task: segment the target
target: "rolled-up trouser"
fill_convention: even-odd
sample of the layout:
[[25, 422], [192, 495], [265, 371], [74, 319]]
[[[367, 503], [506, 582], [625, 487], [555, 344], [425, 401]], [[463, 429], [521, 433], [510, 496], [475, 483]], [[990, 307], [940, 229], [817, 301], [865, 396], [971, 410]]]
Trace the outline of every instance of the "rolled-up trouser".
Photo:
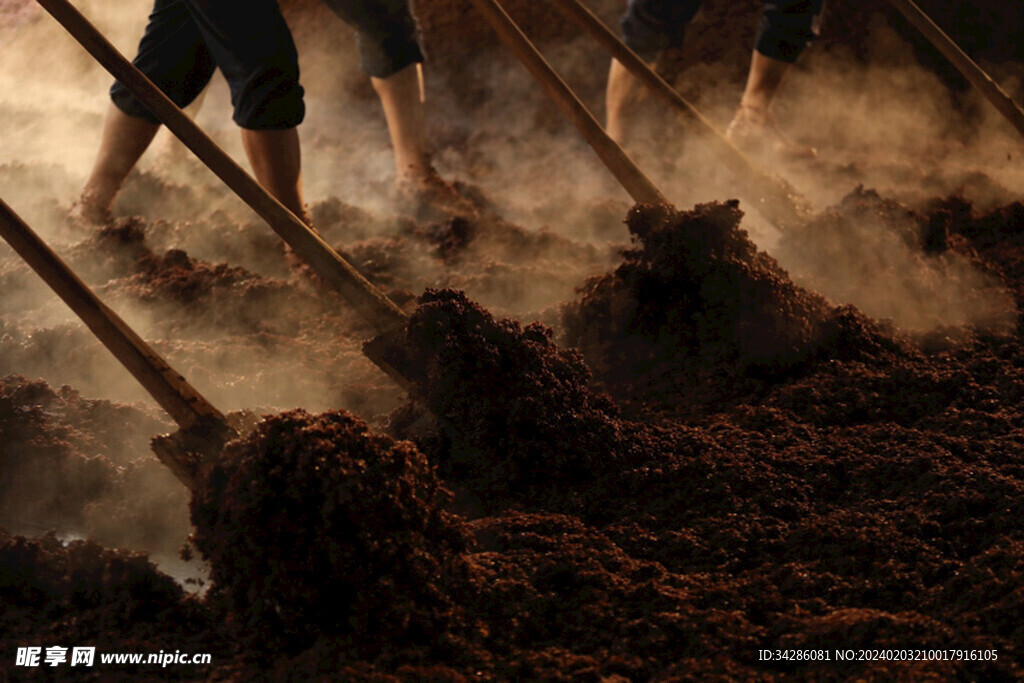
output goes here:
[[[290, 32], [281, 14], [276, 0], [156, 0], [133, 63], [179, 106], [184, 107], [193, 101], [208, 83], [215, 69], [220, 68], [229, 85], [234, 112], [233, 119], [241, 127], [255, 130], [293, 128], [304, 118], [303, 89], [299, 82], [298, 55]], [[157, 119], [120, 82], [111, 87], [111, 99], [124, 113], [158, 123]]]
[[[644, 60], [653, 61], [659, 51], [682, 44], [686, 28], [700, 8], [701, 0], [629, 0], [627, 10], [621, 21], [623, 41]], [[806, 46], [814, 37], [813, 23], [825, 0], [763, 0], [764, 9], [758, 26], [754, 49], [766, 56], [785, 62], [794, 62]]]
[[356, 29], [362, 69], [368, 75], [379, 78], [385, 78], [412, 64], [425, 61], [418, 39], [416, 23], [412, 15], [408, 0], [324, 0], [325, 4], [338, 16]]

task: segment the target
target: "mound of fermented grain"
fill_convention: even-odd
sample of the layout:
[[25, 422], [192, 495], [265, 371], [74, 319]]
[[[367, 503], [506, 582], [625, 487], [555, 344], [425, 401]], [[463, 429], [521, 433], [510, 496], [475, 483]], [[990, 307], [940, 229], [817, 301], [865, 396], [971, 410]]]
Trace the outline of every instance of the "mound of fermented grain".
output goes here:
[[[232, 332], [275, 328], [274, 316], [267, 316], [268, 311], [292, 312], [296, 315], [312, 314], [313, 306], [303, 305], [305, 297], [281, 280], [259, 276], [244, 268], [223, 263], [212, 263], [194, 258], [181, 249], [172, 248], [159, 255], [152, 250], [148, 243], [153, 226], [137, 217], [118, 220], [112, 225], [99, 230], [69, 250], [68, 264], [87, 281], [105, 283], [102, 294], [110, 302], [126, 299], [134, 304], [140, 303], [154, 311], [154, 317], [169, 328], [173, 336], [214, 325]], [[158, 242], [167, 228], [167, 224], [157, 223], [156, 230]], [[294, 320], [280, 324], [291, 330], [295, 329]], [[177, 316], [183, 306], [189, 315]], [[26, 271], [25, 276], [30, 282], [34, 276]]]
[[[814, 219], [786, 231], [774, 251], [801, 284], [834, 300], [849, 303], [876, 319], [890, 319], [901, 329], [916, 335], [938, 328], [972, 326], [991, 331], [1005, 331], [1011, 327], [1016, 316], [1014, 304], [1001, 279], [993, 274], [991, 265], [983, 263], [954, 228], [955, 202], [922, 214], [897, 201], [881, 197], [876, 191], [857, 188], [836, 205], [818, 214]], [[999, 224], [1002, 216], [995, 212], [987, 225]]]
[[[616, 342], [623, 336], [639, 335], [662, 348], [668, 344], [701, 365], [724, 365], [786, 367], [804, 359], [821, 337], [830, 309], [824, 300], [795, 286], [772, 258], [759, 251], [738, 226], [743, 215], [735, 202], [698, 205], [693, 210], [665, 215], [661, 209], [638, 206], [626, 219], [631, 233], [640, 240], [640, 247], [624, 252], [623, 262], [614, 273], [589, 280], [580, 301], [565, 308], [566, 339], [590, 351], [592, 342]], [[600, 367], [622, 361], [612, 349]]]
[[[193, 652], [221, 651], [225, 645], [213, 631], [209, 612], [195, 600], [188, 597], [174, 579], [158, 572], [142, 553], [107, 550], [90, 541], [75, 541], [65, 544], [51, 534], [35, 539], [9, 535], [0, 529], [0, 602], [3, 606], [0, 646], [13, 663], [17, 646], [97, 647], [96, 661], [88, 671], [99, 676], [103, 670], [98, 653], [130, 650], [155, 653], [159, 650]], [[145, 669], [121, 665], [116, 668], [117, 677]], [[52, 674], [67, 674], [71, 656], [68, 650], [68, 661]], [[199, 666], [189, 669], [190, 674], [204, 675], [208, 668]]]
[[49, 410], [66, 401], [43, 382], [30, 382], [20, 375], [0, 379], [0, 434], [3, 438], [3, 446], [0, 450], [0, 513], [10, 527], [15, 520], [43, 526], [68, 518], [80, 524], [83, 505], [106, 494], [113, 488], [116, 467], [105, 457], [85, 457], [80, 453], [81, 442], [76, 443], [73, 429], [66, 425], [54, 425]]
[[[570, 295], [580, 280], [606, 266], [614, 255], [609, 248], [600, 248], [583, 239], [571, 239], [547, 229], [531, 230], [502, 219], [493, 211], [484, 210], [450, 217], [445, 220], [415, 222], [409, 218], [391, 217], [387, 220], [333, 199], [313, 206], [312, 212], [319, 231], [350, 264], [403, 307], [428, 287], [466, 290], [485, 307], [502, 312], [544, 309]], [[592, 211], [590, 216], [597, 227], [614, 221], [616, 230], [621, 230], [621, 213], [613, 220], [610, 211]], [[478, 202], [486, 207], [486, 198]]]
[[235, 286], [254, 277], [243, 269], [222, 263], [214, 265], [198, 262], [190, 257], [183, 251], [174, 249], [167, 252], [162, 256], [150, 255], [139, 260], [136, 266], [138, 273], [126, 286], [130, 288], [136, 285], [139, 289], [137, 296], [144, 301], [148, 299], [157, 300], [166, 298], [175, 299], [187, 304], [208, 295], [214, 288]]
[[141, 259], [154, 256], [146, 242], [146, 226], [142, 219], [133, 216], [119, 219], [110, 225], [100, 228], [81, 241], [67, 249], [67, 263], [79, 276], [90, 282], [104, 282], [110, 279], [127, 276], [135, 271], [135, 264]]
[[58, 528], [87, 535], [106, 544], [123, 544], [166, 549], [173, 553], [187, 535], [185, 497], [179, 487], [149, 452], [148, 441], [152, 434], [167, 430], [167, 425], [134, 407], [85, 398], [67, 386], [56, 391], [44, 382], [15, 375], [0, 379], [0, 526], [19, 532]]
[[432, 412], [451, 427], [448, 431], [450, 443], [438, 453], [445, 478], [470, 487], [483, 500], [495, 504], [507, 493], [537, 487], [571, 497], [565, 485], [575, 488], [630, 455], [637, 446], [636, 432], [645, 428], [618, 420], [618, 410], [608, 397], [588, 390], [589, 371], [577, 351], [559, 349], [552, 339], [551, 330], [535, 322], [523, 328], [515, 320], [498, 320], [459, 291], [427, 290], [409, 320], [406, 339], [413, 367], [422, 368], [425, 378], [420, 390]]
[[796, 286], [772, 258], [757, 249], [738, 225], [743, 214], [734, 202], [702, 204], [689, 211], [669, 212], [653, 207], [636, 207], [628, 216], [627, 225], [640, 244], [623, 252], [623, 263], [613, 272], [587, 281], [578, 300], [563, 307], [564, 344], [579, 348], [599, 380], [609, 385], [617, 399], [690, 406], [716, 398], [743, 396], [754, 377], [778, 378], [821, 356], [848, 355], [867, 342], [874, 354], [884, 340], [853, 311], [833, 308], [820, 296]]
[[210, 562], [214, 588], [228, 600], [238, 627], [265, 646], [298, 652], [322, 634], [342, 634], [369, 650], [399, 641], [424, 642], [444, 631], [454, 607], [450, 595], [463, 582], [463, 533], [442, 507], [449, 497], [426, 458], [412, 445], [369, 432], [365, 423], [341, 411], [313, 416], [300, 410], [265, 419], [251, 435], [228, 444], [220, 461], [196, 490], [191, 504], [195, 544]]
[[[111, 306], [127, 305], [135, 308], [141, 306], [148, 310], [159, 335], [177, 339], [208, 336], [210, 331], [237, 335], [258, 332], [293, 335], [323, 313], [323, 303], [309, 296], [301, 283], [261, 275], [243, 267], [198, 259], [178, 248], [167, 249], [161, 254], [155, 253], [148, 244], [150, 233], [155, 231], [157, 242], [166, 242], [169, 228], [167, 223], [150, 224], [138, 218], [130, 218], [98, 231], [71, 249], [69, 264], [88, 281], [105, 283], [100, 294]], [[25, 271], [22, 277], [31, 282], [34, 275]]]
[[949, 197], [933, 200], [930, 206], [932, 214], [946, 214], [949, 218], [947, 229], [949, 234], [967, 239], [971, 247], [977, 251], [985, 261], [1000, 272], [1007, 287], [1012, 290], [1019, 309], [1024, 306], [1024, 259], [1021, 255], [1021, 246], [1024, 242], [1024, 203], [1014, 202], [986, 211], [980, 211], [974, 208], [973, 204], [962, 197]]

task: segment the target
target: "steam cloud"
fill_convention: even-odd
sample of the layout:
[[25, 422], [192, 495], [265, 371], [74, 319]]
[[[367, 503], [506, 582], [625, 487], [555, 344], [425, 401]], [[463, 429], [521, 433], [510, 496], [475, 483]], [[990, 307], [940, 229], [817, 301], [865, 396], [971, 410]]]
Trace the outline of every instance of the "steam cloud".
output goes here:
[[[400, 394], [359, 353], [367, 329], [330, 293], [288, 284], [280, 245], [252, 213], [186, 154], [166, 140], [149, 152], [117, 202], [118, 215], [141, 215], [142, 244], [83, 243], [61, 220], [87, 175], [96, 148], [110, 79], [48, 16], [36, 16], [4, 30], [5, 47], [0, 56], [0, 194], [43, 236], [54, 241], [106, 300], [220, 408], [277, 411], [300, 406], [312, 412], [340, 407], [368, 416], [385, 412], [398, 403]], [[309, 110], [302, 131], [307, 198], [327, 239], [350, 251], [364, 269], [401, 274], [395, 288], [457, 285], [493, 310], [528, 316], [568, 299], [587, 276], [607, 270], [628, 238], [622, 222], [630, 203], [587, 147], [548, 102], [524, 69], [502, 53], [479, 55], [454, 74], [427, 70], [432, 132], [441, 174], [468, 184], [490, 199], [512, 226], [483, 226], [474, 247], [454, 262], [419, 252], [409, 220], [395, 215], [391, 203], [392, 159], [379, 105], [357, 67], [351, 31], [320, 8], [317, 22], [294, 16]], [[1010, 150], [1020, 146], [1011, 129], [980, 102], [972, 135], [950, 137], [950, 122], [963, 121], [937, 79], [922, 70], [886, 26], [877, 26], [873, 54], [887, 55], [885, 63], [864, 65], [838, 52], [809, 52], [779, 94], [777, 115], [784, 128], [820, 149], [824, 172], [780, 168], [821, 211], [836, 204], [860, 185], [920, 210], [932, 196], [959, 193], [979, 207], [995, 206], [1024, 190], [1024, 178]], [[1012, 301], [965, 258], [952, 254], [925, 259], [917, 246], [902, 239], [909, 225], [871, 220], [850, 224], [838, 269], [835, 242], [807, 233], [796, 250], [741, 199], [748, 231], [802, 285], [908, 328], [971, 324], [1001, 327], [1013, 319]], [[140, 405], [147, 397], [5, 245], [0, 245], [0, 374], [40, 377], [56, 388], [68, 383], [87, 397]], [[665, 114], [653, 114], [631, 153], [677, 206], [735, 197], [731, 179], [703, 145]], [[550, 60], [602, 119], [601, 96], [608, 60], [587, 40], [579, 37], [544, 47]], [[724, 129], [740, 91], [735, 68], [709, 64], [683, 72], [676, 81]], [[132, 55], [149, 9], [147, 0], [112, 3], [90, 0], [79, 6], [125, 54]], [[242, 159], [224, 84], [217, 77], [195, 117], [235, 158]], [[71, 533], [94, 532], [116, 540], [120, 533], [95, 514], [76, 517]], [[177, 486], [173, 479], [137, 477], [148, 482], [131, 496], [160, 496]], [[206, 287], [198, 299], [168, 297], [163, 280]], [[183, 505], [176, 505], [153, 528], [186, 530]], [[141, 437], [125, 446], [119, 478], [146, 449]], [[126, 496], [117, 490], [98, 493], [89, 503], [93, 512]], [[85, 440], [75, 446], [85, 458], [112, 455]], [[153, 544], [153, 537], [121, 530], [130, 543]], [[153, 427], [147, 408], [129, 421]], [[152, 271], [139, 271], [138, 257], [151, 258]]]

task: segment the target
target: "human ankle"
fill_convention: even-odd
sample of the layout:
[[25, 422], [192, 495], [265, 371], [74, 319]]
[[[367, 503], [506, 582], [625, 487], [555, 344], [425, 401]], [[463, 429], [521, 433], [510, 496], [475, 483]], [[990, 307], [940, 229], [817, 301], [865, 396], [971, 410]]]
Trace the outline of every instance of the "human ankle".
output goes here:
[[112, 222], [112, 214], [110, 208], [111, 201], [103, 199], [98, 193], [87, 189], [83, 191], [71, 206], [68, 212], [68, 218], [75, 222], [99, 227]]

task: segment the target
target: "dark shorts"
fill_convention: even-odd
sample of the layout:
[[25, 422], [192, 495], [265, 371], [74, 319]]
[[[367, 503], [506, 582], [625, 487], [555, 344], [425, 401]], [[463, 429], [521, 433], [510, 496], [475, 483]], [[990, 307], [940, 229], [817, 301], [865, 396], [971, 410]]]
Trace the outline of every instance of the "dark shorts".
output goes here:
[[425, 61], [417, 36], [417, 27], [409, 6], [409, 0], [324, 0], [325, 4], [338, 16], [356, 29], [362, 69], [368, 75], [379, 78], [385, 78], [412, 64]]
[[[653, 61], [662, 49], [681, 46], [687, 26], [700, 8], [701, 0], [629, 0], [627, 10], [621, 23], [624, 42], [644, 60]], [[754, 49], [766, 56], [786, 62], [794, 62], [806, 46], [814, 38], [813, 21], [822, 8], [823, 0], [763, 0], [764, 7], [758, 28]]]
[[[236, 124], [247, 129], [284, 129], [296, 127], [304, 117], [303, 89], [299, 83], [298, 57], [291, 34], [281, 14], [276, 0], [156, 0], [134, 64], [180, 107], [190, 104], [206, 86], [216, 68], [220, 68], [229, 85]], [[111, 87], [111, 99], [124, 113], [158, 123], [157, 119], [119, 82]]]

